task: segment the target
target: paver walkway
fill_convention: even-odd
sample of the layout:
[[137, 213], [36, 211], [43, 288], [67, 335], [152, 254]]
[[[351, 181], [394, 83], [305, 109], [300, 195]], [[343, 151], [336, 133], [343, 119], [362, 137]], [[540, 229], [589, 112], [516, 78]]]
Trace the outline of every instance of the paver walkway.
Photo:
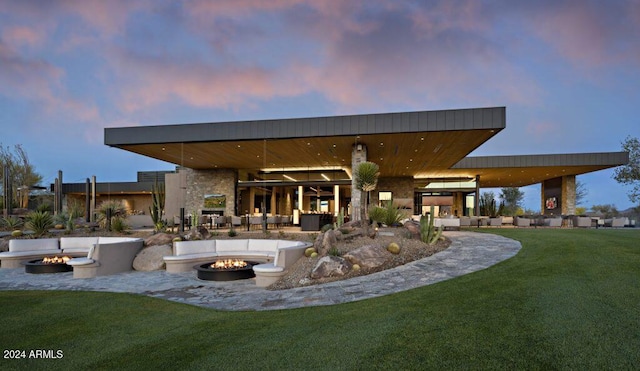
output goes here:
[[449, 248], [432, 256], [392, 269], [365, 276], [323, 284], [285, 290], [271, 291], [256, 287], [254, 279], [226, 282], [204, 281], [197, 279], [195, 272], [169, 274], [165, 271], [145, 272], [135, 272], [85, 279], [73, 279], [72, 272], [53, 274], [26, 274], [23, 269], [0, 269], [0, 290], [58, 290], [124, 292], [141, 294], [173, 301], [223, 310], [272, 310], [337, 304], [382, 296], [442, 281], [487, 268], [513, 256], [520, 250], [521, 244], [517, 241], [496, 235], [463, 231], [449, 232], [445, 234], [452, 242]]

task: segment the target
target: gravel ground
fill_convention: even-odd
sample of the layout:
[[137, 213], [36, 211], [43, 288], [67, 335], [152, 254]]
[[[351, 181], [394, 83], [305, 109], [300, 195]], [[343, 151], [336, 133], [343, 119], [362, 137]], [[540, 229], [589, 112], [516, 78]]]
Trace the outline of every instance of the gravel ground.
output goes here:
[[310, 273], [320, 257], [311, 258], [303, 257], [288, 269], [286, 274], [277, 282], [267, 288], [271, 290], [278, 290], [318, 284], [340, 280], [347, 279], [358, 276], [365, 275], [396, 267], [417, 260], [427, 257], [445, 249], [450, 245], [450, 241], [446, 239], [442, 239], [435, 244], [430, 246], [417, 239], [405, 238], [408, 234], [405, 228], [393, 228], [394, 236], [377, 236], [373, 239], [369, 237], [362, 236], [339, 241], [337, 246], [341, 255], [363, 246], [374, 244], [384, 248], [391, 242], [396, 242], [401, 248], [400, 254], [397, 255], [389, 254], [389, 258], [383, 265], [373, 269], [368, 269], [362, 268], [358, 271], [350, 270], [347, 274], [343, 276], [318, 279], [310, 279]]

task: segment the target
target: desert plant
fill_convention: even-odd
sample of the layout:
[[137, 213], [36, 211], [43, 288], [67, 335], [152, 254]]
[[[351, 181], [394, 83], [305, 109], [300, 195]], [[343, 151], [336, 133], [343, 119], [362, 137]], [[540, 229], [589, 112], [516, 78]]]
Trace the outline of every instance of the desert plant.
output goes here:
[[113, 217], [111, 221], [111, 230], [115, 232], [121, 233], [126, 232], [126, 231], [129, 227], [127, 223], [125, 218], [121, 216], [116, 216], [118, 217]]
[[332, 246], [328, 251], [328, 255], [333, 256], [339, 256], [341, 255], [339, 250], [336, 246]]
[[6, 218], [0, 218], [0, 227], [5, 228], [11, 230], [15, 230], [20, 228], [23, 226], [23, 222], [21, 219], [14, 216], [10, 216]]
[[[165, 192], [164, 183], [158, 183], [156, 179], [155, 183], [152, 187], [152, 204], [149, 208], [150, 215], [152, 220], [155, 227], [154, 230], [157, 232], [163, 231], [166, 225], [162, 221], [162, 216], [164, 212], [165, 200]], [[159, 226], [162, 229], [158, 229]]]
[[375, 221], [383, 224], [387, 226], [394, 226], [398, 225], [400, 221], [406, 217], [405, 212], [391, 201], [387, 201], [384, 207], [374, 207], [370, 212], [370, 218]]
[[33, 211], [26, 215], [27, 221], [25, 225], [28, 229], [32, 230], [35, 236], [39, 237], [47, 233], [49, 229], [53, 227], [54, 223], [52, 215], [47, 211]]
[[361, 201], [361, 205], [365, 206], [361, 210], [361, 220], [364, 221], [368, 220], [368, 212], [367, 208], [369, 192], [376, 189], [379, 175], [379, 166], [372, 162], [365, 161], [359, 164], [356, 169], [355, 176], [355, 180], [356, 188], [362, 192], [363, 199]]
[[323, 232], [323, 233], [333, 229], [333, 224], [326, 224], [321, 227], [321, 232]]
[[342, 207], [336, 218], [336, 221], [334, 229], [340, 229], [344, 223], [344, 208]]
[[234, 237], [238, 235], [236, 234], [238, 234], [232, 224], [229, 231], [228, 232], [228, 236], [230, 237]]
[[386, 212], [384, 208], [377, 206], [373, 206], [373, 207], [369, 209], [369, 218], [374, 222], [378, 223], [382, 223], [385, 218], [385, 216]]
[[498, 210], [496, 205], [495, 196], [493, 192], [484, 192], [480, 198], [479, 203], [480, 215], [494, 217], [498, 215]]
[[434, 206], [431, 206], [429, 214], [421, 216], [420, 221], [420, 233], [421, 241], [429, 245], [433, 245], [436, 241], [437, 242], [441, 235], [443, 230], [443, 225], [439, 226], [437, 230], [434, 226], [434, 219], [435, 221], [434, 212]]
[[[111, 231], [111, 223], [113, 219], [119, 217], [124, 218], [126, 215], [126, 210], [121, 201], [113, 201], [105, 201], [100, 204], [98, 208], [98, 221], [101, 227]], [[106, 218], [110, 214], [111, 219]]]

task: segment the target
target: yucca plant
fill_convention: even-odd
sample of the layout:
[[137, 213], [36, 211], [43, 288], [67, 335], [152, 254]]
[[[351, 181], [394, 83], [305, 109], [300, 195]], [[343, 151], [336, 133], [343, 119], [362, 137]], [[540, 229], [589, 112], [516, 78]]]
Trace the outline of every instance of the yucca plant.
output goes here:
[[[126, 210], [123, 204], [119, 201], [113, 201], [105, 201], [100, 204], [97, 211], [99, 215], [98, 218], [101, 227], [106, 229], [111, 230], [110, 226], [113, 219], [118, 217], [123, 218], [126, 216]], [[107, 219], [107, 215], [111, 216], [110, 220]]]
[[54, 223], [52, 215], [47, 211], [33, 211], [26, 215], [27, 221], [25, 227], [33, 231], [33, 232], [36, 237], [40, 237], [46, 233], [53, 227]]
[[361, 207], [361, 219], [366, 229], [368, 226], [368, 212], [367, 208], [369, 192], [376, 189], [379, 175], [379, 166], [372, 162], [363, 162], [358, 165], [355, 172], [355, 180], [356, 188], [362, 192]]

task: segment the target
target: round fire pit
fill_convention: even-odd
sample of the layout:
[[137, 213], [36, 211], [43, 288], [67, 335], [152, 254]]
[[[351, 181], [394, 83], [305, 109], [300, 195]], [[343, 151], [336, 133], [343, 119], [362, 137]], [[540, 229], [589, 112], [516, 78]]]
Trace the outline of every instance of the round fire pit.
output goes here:
[[211, 262], [194, 266], [197, 271], [197, 278], [202, 280], [215, 281], [228, 281], [246, 279], [255, 277], [255, 274], [253, 270], [253, 265], [258, 263], [252, 262], [246, 262], [238, 260], [227, 260], [224, 262], [232, 262], [231, 264], [223, 265], [220, 264], [221, 261], [215, 262]]
[[46, 262], [42, 259], [38, 259], [36, 260], [32, 260], [24, 263], [25, 267], [25, 273], [38, 274], [59, 273], [73, 271], [73, 267], [61, 261], [60, 262], [56, 261], [52, 262]]

